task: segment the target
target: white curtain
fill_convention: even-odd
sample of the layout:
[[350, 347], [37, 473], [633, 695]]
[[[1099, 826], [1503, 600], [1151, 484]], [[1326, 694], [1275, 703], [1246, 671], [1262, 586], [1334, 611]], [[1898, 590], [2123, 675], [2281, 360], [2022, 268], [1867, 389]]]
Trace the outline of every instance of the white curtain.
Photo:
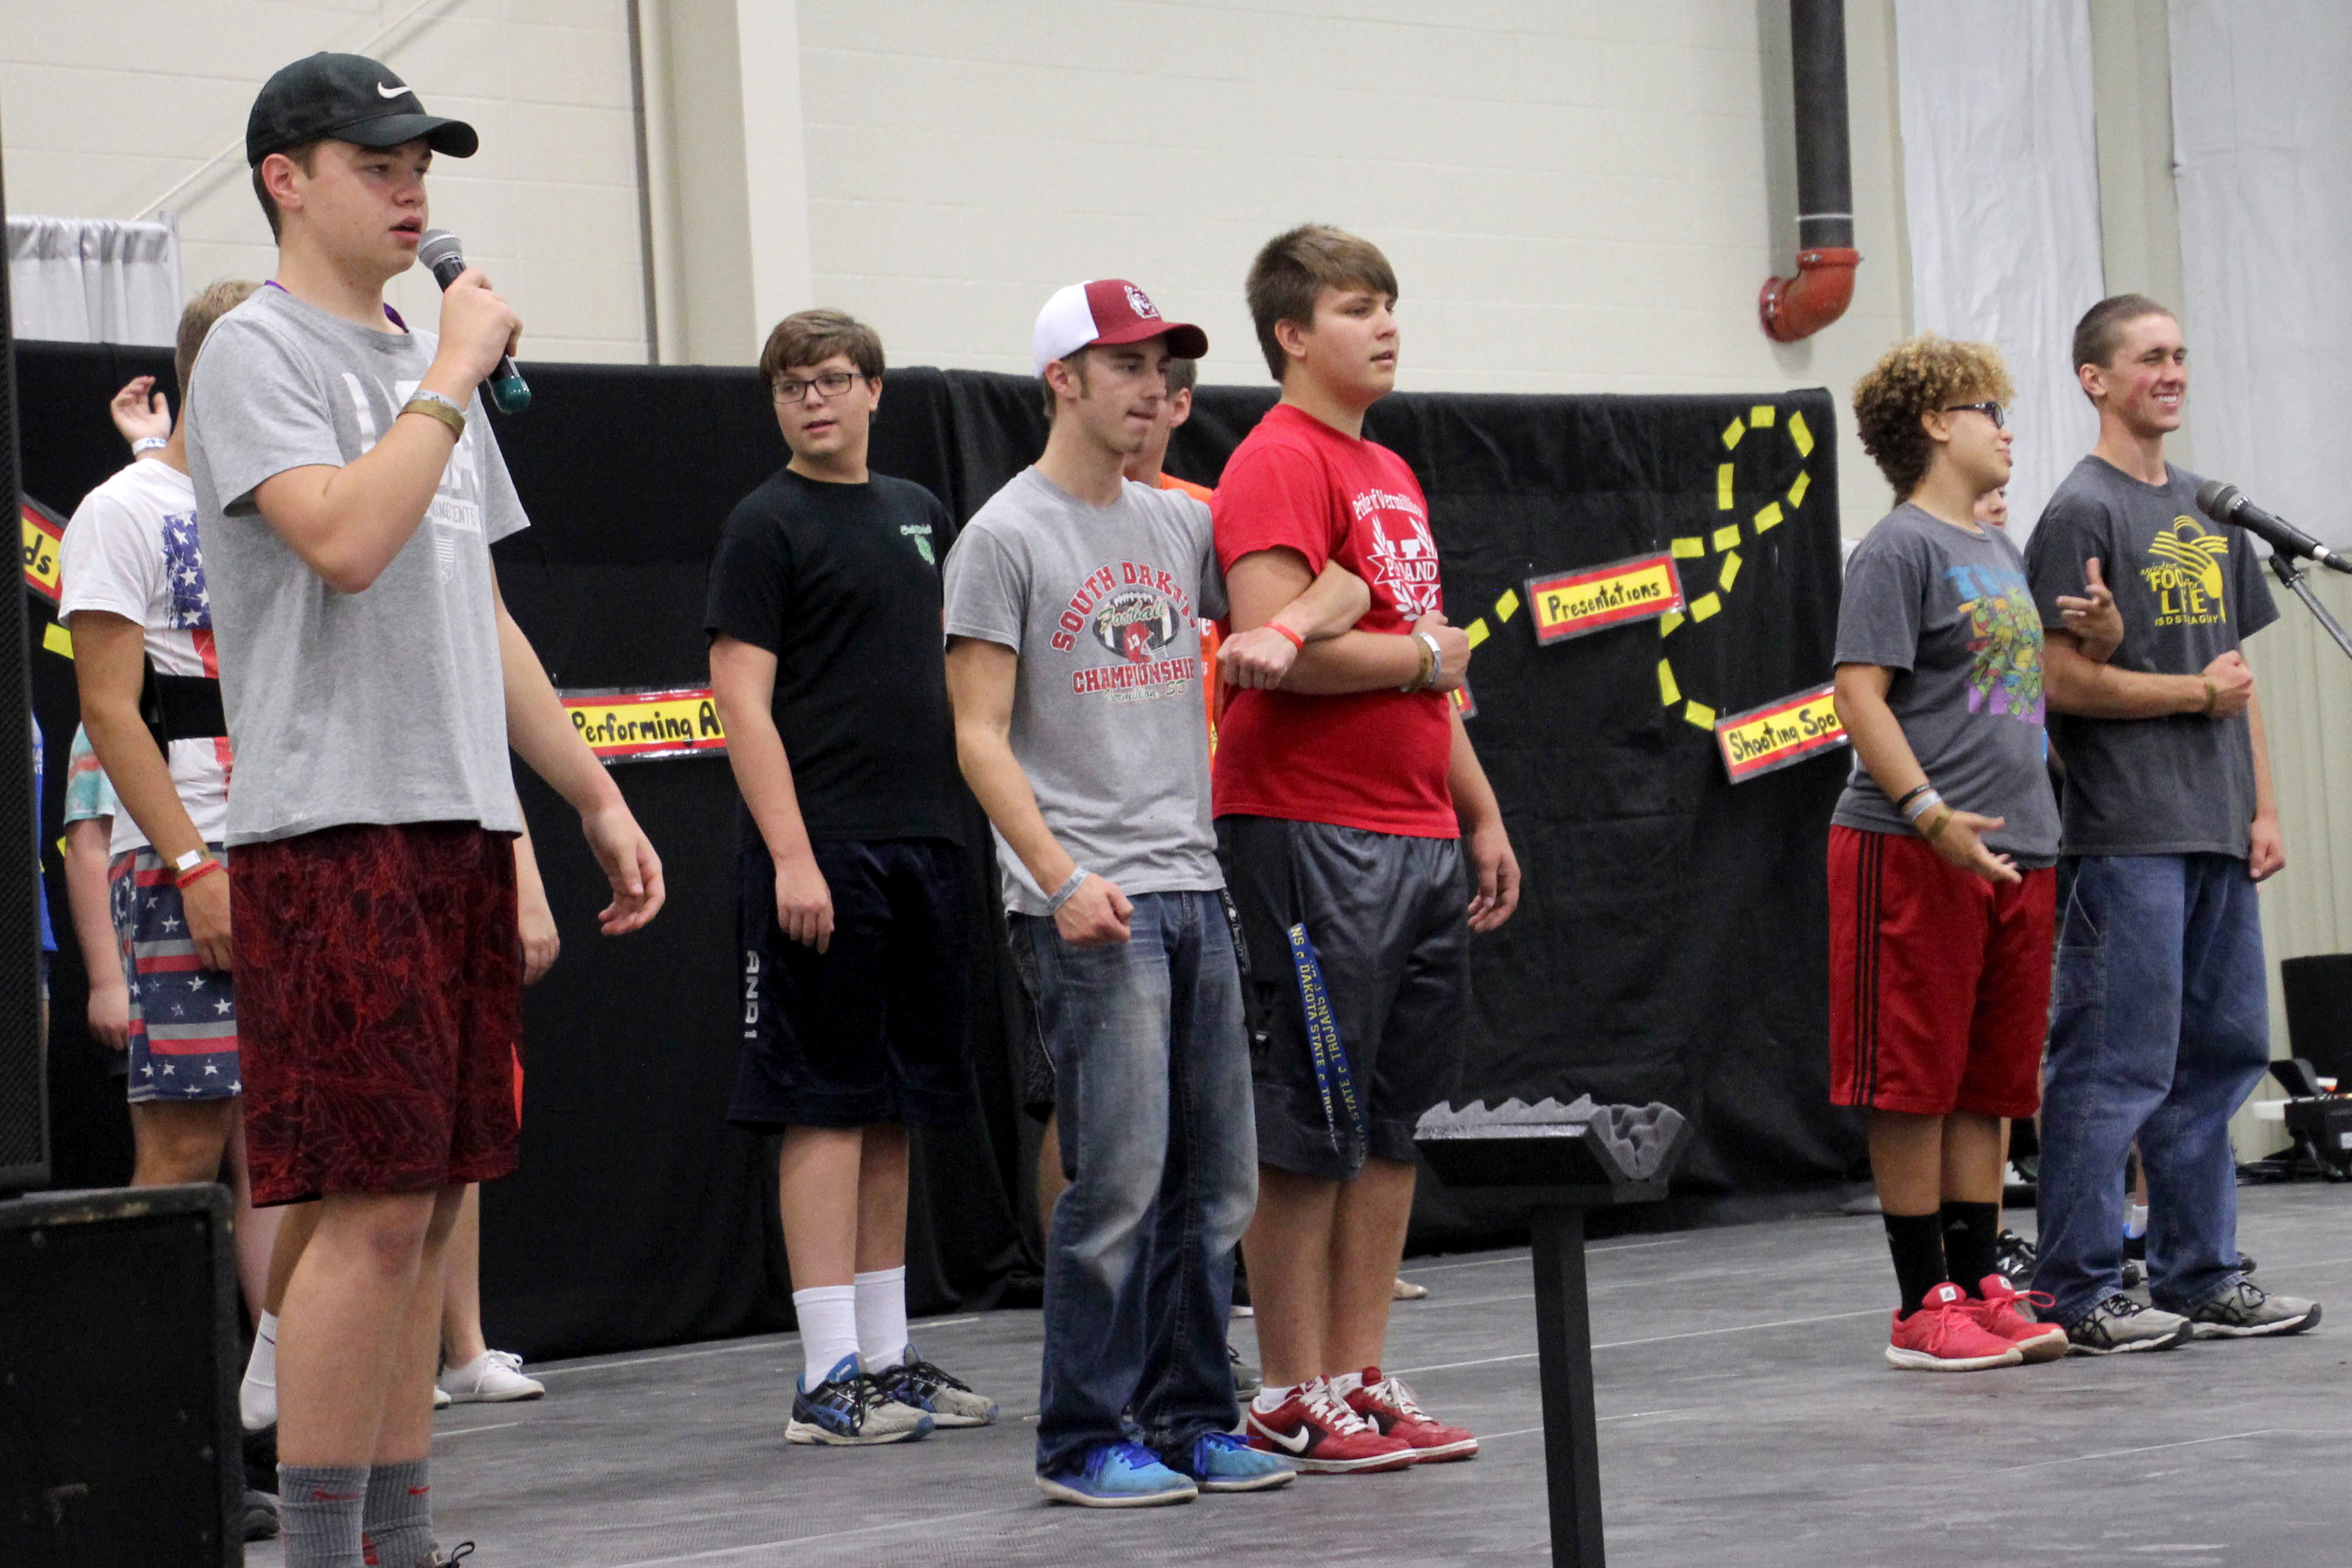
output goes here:
[[2010, 529], [2021, 545], [2055, 485], [2096, 439], [2096, 421], [2075, 381], [2068, 350], [2074, 322], [2104, 292], [2087, 0], [1895, 0], [1898, 90], [1916, 329], [1998, 346], [2016, 384]]
[[[2339, 0], [2172, 0], [2169, 19], [2175, 161], [2190, 365], [2189, 424], [2198, 471], [2236, 483], [2259, 504], [2337, 547], [2352, 542], [2352, 510], [2339, 475], [2344, 458], [2338, 367], [2352, 350], [2352, 8]], [[2287, 870], [2263, 889], [2267, 957], [2352, 952], [2352, 666], [2282, 588], [2280, 623], [2247, 644], [2262, 700], [2288, 857]], [[2323, 572], [2315, 584], [2339, 618], [2352, 624], [2352, 584]], [[2273, 1051], [2284, 1055], [2288, 1042], [2273, 990]]]
[[174, 341], [183, 300], [177, 236], [171, 223], [10, 216], [5, 222], [14, 334], [25, 339], [167, 345]]

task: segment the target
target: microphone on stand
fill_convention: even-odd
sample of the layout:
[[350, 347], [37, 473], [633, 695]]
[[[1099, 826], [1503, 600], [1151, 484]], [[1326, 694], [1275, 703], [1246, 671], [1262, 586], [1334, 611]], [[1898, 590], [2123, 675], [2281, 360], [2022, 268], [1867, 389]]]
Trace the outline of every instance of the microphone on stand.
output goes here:
[[[458, 237], [444, 228], [427, 229], [421, 237], [416, 256], [428, 267], [442, 289], [446, 290], [466, 268]], [[502, 355], [486, 384], [490, 403], [505, 415], [519, 414], [530, 405], [531, 392], [510, 355]]]
[[2338, 572], [2352, 574], [2352, 563], [2299, 529], [2252, 504], [2234, 485], [2210, 479], [2199, 488], [2196, 503], [2212, 521], [2242, 529], [2269, 543], [2280, 555], [2314, 561]]

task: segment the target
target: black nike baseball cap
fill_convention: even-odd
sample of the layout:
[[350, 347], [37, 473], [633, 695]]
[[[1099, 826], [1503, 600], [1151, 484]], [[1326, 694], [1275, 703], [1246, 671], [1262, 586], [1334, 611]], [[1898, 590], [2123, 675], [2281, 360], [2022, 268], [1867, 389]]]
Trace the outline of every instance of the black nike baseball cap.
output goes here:
[[320, 52], [282, 68], [268, 79], [253, 103], [247, 133], [248, 164], [257, 166], [269, 154], [326, 138], [373, 148], [390, 147], [424, 138], [436, 153], [460, 158], [471, 157], [478, 148], [478, 132], [467, 122], [427, 114], [414, 91], [383, 63], [353, 54]]

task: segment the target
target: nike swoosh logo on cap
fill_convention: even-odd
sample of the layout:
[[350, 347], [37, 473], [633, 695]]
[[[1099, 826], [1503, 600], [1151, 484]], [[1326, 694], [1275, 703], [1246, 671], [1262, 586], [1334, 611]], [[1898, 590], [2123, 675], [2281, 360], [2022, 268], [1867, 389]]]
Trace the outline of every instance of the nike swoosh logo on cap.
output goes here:
[[404, 86], [387, 86], [378, 82], [376, 89], [380, 97], [389, 100], [408, 94], [409, 89]]

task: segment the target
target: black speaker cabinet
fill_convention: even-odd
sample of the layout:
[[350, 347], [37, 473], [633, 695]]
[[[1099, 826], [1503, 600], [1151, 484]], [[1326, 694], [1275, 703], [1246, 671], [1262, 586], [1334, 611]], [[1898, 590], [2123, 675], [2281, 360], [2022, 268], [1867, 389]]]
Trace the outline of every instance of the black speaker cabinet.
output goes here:
[[0, 1204], [0, 1564], [22, 1568], [232, 1568], [244, 1561], [238, 1515], [242, 1487], [236, 1385], [236, 1281], [226, 1189], [210, 1185], [39, 1194]]
[[2340, 1089], [2352, 1090], [2352, 954], [2332, 954], [2289, 959], [2281, 963], [2281, 974], [2290, 1039], [2290, 1055], [2308, 1060], [2318, 1076], [2338, 1079]]

